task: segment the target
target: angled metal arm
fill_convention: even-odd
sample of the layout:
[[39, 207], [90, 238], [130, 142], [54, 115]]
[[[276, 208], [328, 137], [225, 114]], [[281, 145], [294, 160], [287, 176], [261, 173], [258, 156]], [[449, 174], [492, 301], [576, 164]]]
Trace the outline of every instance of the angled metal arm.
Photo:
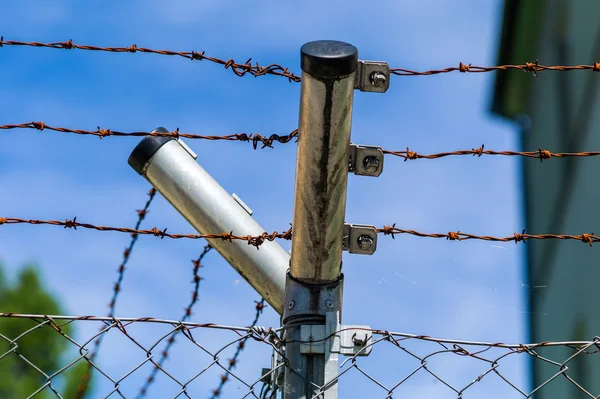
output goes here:
[[[182, 141], [173, 138], [148, 136], [141, 141], [131, 154], [129, 162], [133, 169], [146, 178], [175, 208], [200, 234], [210, 234], [224, 232], [258, 235], [265, 231], [251, 216], [252, 212], [237, 196], [229, 194], [195, 160], [196, 156]], [[207, 240], [227, 261], [279, 314], [283, 314], [283, 309], [286, 275], [291, 256], [275, 241], [266, 241], [258, 249], [242, 241], [228, 241], [217, 238]], [[158, 128], [154, 132], [169, 132], [163, 128]]]

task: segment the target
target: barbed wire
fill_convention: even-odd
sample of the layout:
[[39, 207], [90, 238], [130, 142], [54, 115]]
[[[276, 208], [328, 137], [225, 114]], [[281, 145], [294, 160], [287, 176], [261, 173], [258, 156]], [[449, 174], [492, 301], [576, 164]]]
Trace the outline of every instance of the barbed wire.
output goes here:
[[[254, 149], [258, 149], [258, 143], [262, 144], [262, 148], [273, 148], [274, 141], [283, 144], [290, 143], [294, 139], [299, 137], [298, 128], [286, 135], [273, 134], [269, 136], [265, 136], [255, 133], [241, 133], [226, 135], [203, 135], [188, 133], [181, 133], [178, 128], [172, 132], [122, 132], [98, 127], [97, 130], [71, 129], [72, 128], [50, 126], [40, 121], [17, 124], [0, 125], [0, 130], [23, 129], [50, 130], [63, 133], [72, 133], [82, 135], [93, 135], [101, 138], [110, 136], [127, 137], [157, 136], [164, 137], [198, 139], [214, 141], [218, 140], [248, 142], [252, 143]], [[437, 159], [452, 156], [465, 156], [470, 155], [479, 157], [483, 155], [502, 156], [519, 156], [538, 159], [541, 161], [553, 158], [585, 157], [600, 156], [600, 151], [572, 152], [553, 152], [540, 148], [536, 151], [503, 151], [485, 150], [485, 145], [483, 144], [478, 148], [428, 154], [421, 154], [411, 150], [407, 147], [405, 151], [381, 150], [385, 154], [400, 157], [405, 160], [428, 159]]]
[[76, 221], [76, 216], [72, 220], [68, 219], [64, 221], [54, 220], [42, 220], [0, 217], [0, 225], [9, 224], [23, 224], [60, 226], [77, 230], [78, 227], [100, 231], [109, 231], [133, 234], [134, 233], [144, 235], [152, 235], [156, 237], [165, 238], [180, 239], [184, 238], [191, 239], [220, 239], [229, 241], [236, 240], [246, 241], [248, 245], [252, 245], [258, 248], [261, 245], [266, 241], [273, 241], [277, 238], [291, 240], [291, 227], [288, 231], [280, 233], [278, 232], [269, 233], [265, 232], [260, 235], [255, 236], [251, 235], [241, 236], [233, 234], [233, 232], [224, 232], [216, 234], [171, 234], [166, 232], [167, 228], [160, 230], [155, 227], [149, 230], [135, 229], [122, 227], [100, 226], [87, 223], [81, 223]]
[[168, 56], [175, 56], [198, 61], [206, 60], [216, 64], [222, 65], [226, 69], [231, 69], [234, 74], [241, 77], [247, 74], [257, 77], [269, 74], [285, 77], [291, 82], [300, 82], [300, 77], [295, 75], [286, 68], [278, 64], [272, 64], [265, 66], [260, 66], [257, 62], [255, 65], [251, 65], [252, 57], [242, 64], [236, 62], [232, 59], [226, 60], [208, 56], [202, 51], [181, 52], [169, 50], [161, 50], [139, 47], [135, 44], [128, 47], [102, 47], [87, 45], [76, 44], [69, 40], [65, 42], [52, 42], [48, 43], [38, 42], [4, 41], [3, 35], [0, 39], [0, 48], [4, 46], [22, 46], [42, 48], [63, 49], [69, 50], [73, 49], [119, 53], [149, 53]]
[[[131, 233], [132, 237], [128, 247], [127, 246], [123, 253], [123, 260], [117, 270], [118, 276], [117, 280], [113, 288], [113, 294], [108, 306], [109, 306], [108, 318], [114, 316], [117, 299], [121, 291], [121, 286], [125, 272], [125, 268], [128, 262], [139, 235], [136, 233]], [[134, 229], [139, 229], [142, 222], [149, 211], [149, 208], [157, 192], [155, 188], [151, 188], [147, 194], [149, 197], [142, 209], [136, 211], [138, 215], [138, 219], [135, 225]], [[79, 399], [83, 398], [88, 388], [92, 370], [91, 363], [88, 363], [88, 367], [83, 375], [76, 394], [75, 398]], [[94, 342], [94, 345], [90, 356], [90, 360], [93, 361], [96, 357], [100, 348], [104, 335], [100, 335]]]
[[[408, 388], [407, 381], [427, 384], [431, 388], [431, 380], [423, 378], [429, 375], [441, 383], [435, 390], [450, 390], [460, 398], [465, 392], [483, 381], [488, 381], [494, 384], [502, 383], [505, 389], [529, 398], [552, 382], [561, 378], [565, 386], [561, 387], [554, 384], [552, 389], [570, 389], [571, 395], [580, 392], [595, 398], [577, 379], [579, 375], [569, 370], [574, 358], [587, 357], [586, 363], [597, 359], [600, 352], [600, 336], [589, 340], [567, 341], [548, 341], [530, 344], [475, 341], [450, 339], [367, 328], [349, 327], [337, 331], [321, 341], [337, 336], [350, 329], [368, 333], [355, 350], [340, 362], [337, 374], [325, 385], [317, 387], [315, 398], [322, 394], [348, 375], [365, 375], [372, 383], [367, 386], [364, 379], [360, 384], [360, 389], [384, 390], [389, 398], [395, 393], [400, 395], [400, 387]], [[35, 373], [39, 374], [40, 387], [33, 395], [47, 388], [59, 397], [58, 388], [52, 386], [53, 380], [72, 365], [79, 361], [91, 362], [86, 345], [95, 338], [89, 339], [83, 345], [64, 333], [62, 326], [73, 323], [103, 323], [102, 335], [110, 331], [119, 332], [139, 349], [145, 358], [142, 362], [132, 359], [135, 366], [120, 378], [112, 377], [114, 370], [95, 364], [91, 364], [108, 382], [109, 392], [98, 392], [106, 397], [116, 392], [124, 398], [121, 383], [146, 363], [154, 363], [150, 350], [172, 335], [179, 333], [209, 358], [207, 367], [197, 362], [186, 366], [185, 379], [160, 367], [160, 371], [179, 387], [173, 398], [184, 395], [190, 397], [190, 384], [209, 369], [216, 367], [239, 382], [239, 397], [257, 397], [257, 385], [275, 373], [285, 371], [298, 374], [295, 370], [287, 369], [289, 362], [281, 350], [286, 341], [282, 339], [285, 328], [240, 327], [149, 318], [126, 318], [83, 316], [58, 316], [12, 313], [0, 313], [0, 318], [29, 319], [37, 324], [14, 337], [6, 337], [0, 329], [0, 341], [8, 344], [6, 353], [0, 352], [0, 362], [11, 356], [16, 356]], [[249, 339], [274, 351], [281, 357], [280, 363], [253, 381], [245, 381], [233, 372], [233, 368], [221, 364], [220, 353], [230, 346]], [[19, 348], [28, 344], [22, 338], [42, 328], [51, 328], [78, 349], [79, 356], [71, 361], [65, 357], [66, 366], [51, 374], [35, 365], [35, 359]], [[531, 392], [525, 392], [510, 376], [516, 376], [511, 367], [499, 367], [504, 363], [510, 364], [507, 358], [525, 354], [538, 364], [543, 364], [545, 368], [538, 368], [537, 384]], [[386, 383], [363, 367], [360, 355], [369, 350], [370, 364], [378, 360], [395, 365], [395, 385], [389, 385], [389, 375], [385, 377]], [[447, 355], [454, 355], [484, 366], [462, 371], [478, 373], [473, 377], [457, 381]], [[201, 342], [203, 328], [234, 333], [235, 338], [215, 345], [214, 338]], [[172, 327], [168, 334], [160, 333], [157, 341], [150, 339], [150, 335], [139, 327], [129, 327], [140, 324], [157, 328], [164, 325]], [[144, 336], [145, 346], [134, 337], [134, 331]], [[192, 351], [190, 355], [199, 360], [198, 352]], [[486, 378], [495, 373], [500, 379]], [[315, 340], [301, 342], [315, 344]], [[374, 393], [370, 390], [369, 397], [374, 397]]]
[[[229, 380], [229, 373], [237, 364], [239, 356], [245, 347], [246, 342], [250, 337], [246, 337], [238, 343], [236, 350], [232, 358], [228, 360], [227, 372], [221, 375], [219, 384], [217, 388], [212, 391], [211, 399], [215, 399], [220, 397], [222, 393], [223, 388]], [[256, 311], [254, 319], [249, 328], [254, 328], [257, 324], [262, 313], [267, 305], [265, 305], [265, 300], [261, 299], [260, 301], [255, 301], [256, 305], [255, 308]]]
[[526, 62], [525, 64], [509, 65], [510, 64], [487, 67], [477, 66], [460, 62], [457, 67], [450, 67], [442, 69], [429, 70], [425, 71], [417, 71], [401, 68], [394, 68], [390, 70], [392, 74], [400, 76], [425, 76], [432, 75], [455, 72], [468, 73], [480, 73], [511, 70], [518, 70], [533, 73], [536, 77], [538, 72], [545, 71], [560, 71], [565, 72], [579, 70], [590, 70], [594, 72], [600, 72], [600, 63], [596, 62], [590, 65], [583, 64], [579, 65], [569, 65], [565, 66], [557, 65], [552, 66], [539, 64], [539, 59], [534, 62]]
[[283, 144], [287, 143], [298, 136], [298, 129], [293, 130], [292, 132], [286, 135], [271, 134], [269, 137], [254, 133], [242, 133], [218, 136], [202, 135], [186, 133], [180, 133], [178, 128], [172, 132], [167, 133], [159, 132], [125, 132], [115, 131], [108, 129], [103, 129], [99, 127], [95, 130], [72, 129], [64, 127], [55, 127], [48, 125], [40, 121], [17, 124], [12, 124], [0, 125], [0, 130], [23, 129], [35, 129], [40, 131], [47, 130], [64, 133], [69, 133], [83, 135], [93, 135], [101, 138], [110, 136], [127, 137], [135, 137], [150, 136], [180, 138], [199, 139], [215, 141], [219, 140], [230, 141], [251, 142], [255, 150], [260, 142], [262, 144], [262, 148], [268, 147], [273, 148], [273, 143], [276, 142]]
[[[193, 278], [192, 283], [194, 284], [194, 288], [191, 300], [189, 304], [185, 309], [182, 319], [183, 323], [187, 321], [191, 318], [193, 306], [198, 302], [200, 282], [204, 279], [199, 274], [199, 269], [203, 267], [202, 262], [203, 258], [214, 248], [209, 244], [207, 244], [197, 259], [192, 260], [193, 268]], [[173, 334], [167, 339], [167, 343], [164, 348], [158, 361], [158, 365], [153, 368], [143, 385], [137, 397], [138, 399], [146, 396], [149, 388], [155, 380], [157, 373], [163, 365], [167, 358], [170, 348], [174, 345], [177, 334]]]
[[478, 148], [474, 148], [470, 150], [459, 150], [455, 151], [430, 154], [420, 154], [411, 150], [407, 147], [405, 151], [398, 151], [382, 150], [383, 153], [386, 154], [404, 158], [405, 161], [409, 160], [424, 159], [436, 159], [451, 156], [463, 156], [470, 155], [480, 157], [484, 155], [515, 156], [520, 156], [530, 158], [540, 159], [540, 161], [553, 158], [584, 157], [600, 156], [600, 151], [576, 152], [559, 152], [555, 153], [548, 150], [539, 149], [536, 151], [527, 151], [523, 152], [517, 151], [501, 151], [485, 150], [483, 144]]
[[[255, 66], [251, 64], [252, 57], [244, 63], [237, 63], [232, 59], [226, 60], [208, 56], [202, 51], [183, 52], [168, 50], [161, 50], [139, 47], [135, 44], [128, 47], [104, 47], [75, 44], [70, 40], [63, 42], [39, 42], [5, 41], [2, 35], [0, 39], [0, 48], [4, 46], [23, 46], [41, 48], [64, 49], [69, 50], [73, 49], [119, 53], [149, 53], [168, 56], [176, 56], [192, 60], [206, 60], [224, 66], [226, 70], [230, 68], [239, 77], [249, 74], [255, 77], [270, 74], [285, 77], [291, 82], [300, 82], [301, 78], [279, 64], [272, 64], [265, 66], [260, 66], [257, 62]], [[573, 65], [541, 65], [538, 59], [534, 62], [528, 62], [514, 65], [510, 64], [487, 67], [468, 64], [459, 61], [459, 66], [423, 71], [418, 71], [402, 68], [393, 68], [389, 71], [394, 75], [401, 76], [427, 76], [454, 72], [467, 73], [481, 73], [498, 71], [517, 70], [533, 73], [536, 77], [538, 72], [545, 71], [557, 71], [566, 72], [578, 70], [589, 70], [595, 72], [600, 72], [600, 63]]]
[[[0, 225], [7, 224], [22, 224], [62, 226], [66, 228], [75, 228], [80, 227], [102, 231], [113, 231], [125, 233], [134, 233], [146, 235], [151, 235], [162, 238], [166, 237], [176, 239], [186, 238], [191, 239], [220, 239], [229, 241], [236, 240], [244, 241], [258, 248], [266, 241], [273, 241], [277, 239], [292, 240], [292, 227], [284, 232], [264, 232], [259, 235], [236, 235], [231, 232], [224, 232], [212, 234], [174, 234], [166, 233], [167, 229], [160, 230], [155, 227], [150, 230], [138, 230], [120, 227], [98, 226], [87, 223], [76, 222], [76, 217], [72, 220], [61, 221], [57, 220], [39, 220], [15, 218], [6, 218], [0, 217]], [[538, 240], [547, 239], [570, 240], [582, 241], [592, 246], [592, 243], [600, 241], [600, 237], [596, 236], [592, 233], [584, 233], [580, 235], [556, 234], [526, 234], [525, 229], [520, 233], [514, 233], [510, 236], [502, 237], [483, 235], [478, 235], [456, 231], [445, 233], [425, 233], [413, 230], [397, 228], [395, 222], [393, 225], [376, 228], [377, 234], [390, 235], [394, 240], [396, 235], [403, 234], [426, 238], [442, 238], [453, 241], [478, 240], [497, 242], [525, 242], [531, 239]]]

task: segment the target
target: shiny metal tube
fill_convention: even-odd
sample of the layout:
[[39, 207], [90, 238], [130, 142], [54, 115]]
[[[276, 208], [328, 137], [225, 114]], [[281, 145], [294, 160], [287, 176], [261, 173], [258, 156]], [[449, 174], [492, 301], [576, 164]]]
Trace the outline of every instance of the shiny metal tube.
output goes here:
[[[248, 211], [221, 187], [195, 160], [188, 150], [176, 139], [150, 136], [141, 141], [131, 155], [129, 161], [130, 165], [150, 182], [200, 234], [208, 234], [232, 231], [241, 235], [259, 235], [265, 231], [251, 216]], [[290, 256], [278, 243], [267, 241], [262, 244], [259, 250], [243, 241], [235, 240], [231, 242], [220, 239], [207, 240], [226, 260], [280, 315], [283, 311], [283, 307], [286, 273], [289, 266]], [[161, 128], [154, 131], [167, 131]]]
[[348, 157], [355, 76], [358, 65], [358, 52], [355, 47], [345, 43], [328, 41], [306, 43], [302, 48], [302, 79], [294, 206], [292, 252], [290, 274], [296, 279], [307, 282], [318, 283], [335, 281], [340, 276], [342, 257], [342, 239], [346, 202], [346, 194], [348, 175]]
[[[317, 387], [323, 386], [331, 369], [338, 371], [338, 358], [328, 353], [311, 353], [303, 352], [299, 337], [304, 326], [325, 324], [327, 310], [341, 312], [341, 285], [332, 298], [328, 301], [328, 282], [337, 287], [341, 281], [342, 243], [348, 174], [348, 159], [355, 74], [358, 68], [358, 50], [347, 43], [332, 41], [318, 41], [305, 44], [301, 50], [302, 77], [293, 225], [291, 266], [286, 287], [286, 301], [287, 305], [283, 319], [287, 343], [285, 351], [289, 366], [285, 369], [284, 399], [306, 399], [314, 397]], [[332, 389], [318, 396], [325, 399], [337, 399], [337, 389]]]

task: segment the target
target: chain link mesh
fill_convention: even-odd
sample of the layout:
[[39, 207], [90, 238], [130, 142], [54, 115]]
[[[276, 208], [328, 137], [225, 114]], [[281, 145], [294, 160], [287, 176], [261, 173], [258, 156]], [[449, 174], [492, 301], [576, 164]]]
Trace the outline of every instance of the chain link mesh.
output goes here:
[[[27, 369], [37, 374], [36, 385], [30, 387], [29, 398], [44, 392], [49, 397], [63, 398], [61, 376], [78, 362], [87, 362], [95, 375], [94, 397], [135, 397], [147, 371], [156, 368], [158, 372], [155, 378], [156, 398], [206, 397], [213, 393], [208, 388], [219, 381], [230, 380], [229, 389], [220, 393], [222, 398], [278, 398], [285, 386], [269, 386], [273, 376], [284, 371], [286, 363], [282, 330], [260, 327], [238, 327], [149, 318], [81, 317], [0, 313], [0, 362], [15, 361], [13, 384], [19, 384], [18, 370]], [[594, 337], [589, 341], [546, 342], [534, 344], [511, 344], [444, 339], [378, 330], [370, 330], [373, 339], [358, 349], [359, 353], [371, 347], [372, 352], [368, 357], [350, 356], [341, 358], [339, 372], [333, 381], [318, 388], [314, 398], [322, 397], [324, 392], [337, 381], [341, 397], [430, 397], [443, 398], [490, 397], [492, 392], [500, 397], [530, 398], [543, 390], [565, 393], [563, 397], [585, 397], [596, 398], [599, 382], [594, 379], [587, 379], [589, 386], [582, 385], [581, 368], [575, 365], [584, 359], [586, 366], [600, 359], [600, 337]], [[34, 359], [37, 355], [27, 346], [36, 341], [31, 338], [44, 328], [62, 336], [70, 345], [70, 350], [56, 369], [46, 369], [38, 365]], [[531, 361], [545, 364], [537, 378], [541, 383], [531, 389], [522, 385], [524, 380], [514, 366], [514, 358], [527, 355]], [[173, 360], [164, 364], [158, 364], [160, 352], [157, 348], [176, 334], [180, 335], [178, 351], [173, 350]], [[246, 343], [245, 353], [256, 361], [246, 363], [246, 367], [233, 371], [229, 361], [241, 341]], [[105, 336], [105, 344], [114, 350], [94, 359], [90, 356], [93, 342], [101, 335]], [[21, 322], [22, 332], [8, 337], [5, 330], [8, 322]], [[272, 351], [280, 355], [281, 361], [271, 366]], [[63, 331], [65, 325], [73, 325], [75, 332], [70, 336]], [[38, 341], [34, 349], [43, 351]]]

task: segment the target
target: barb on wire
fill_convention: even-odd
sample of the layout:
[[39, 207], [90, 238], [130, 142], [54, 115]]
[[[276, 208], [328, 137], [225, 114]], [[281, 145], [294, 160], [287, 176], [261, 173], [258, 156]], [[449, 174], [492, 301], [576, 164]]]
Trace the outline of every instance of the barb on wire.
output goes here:
[[198, 52], [194, 51], [186, 52], [181, 52], [169, 50], [161, 50], [139, 47], [135, 44], [128, 47], [102, 47], [87, 45], [76, 44], [69, 40], [65, 42], [52, 42], [48, 43], [38, 42], [6, 41], [0, 36], [0, 48], [4, 46], [22, 46], [42, 48], [64, 49], [69, 50], [73, 49], [120, 53], [149, 53], [170, 56], [176, 56], [188, 59], [201, 61], [206, 60], [223, 66], [227, 69], [231, 68], [232, 72], [236, 75], [240, 77], [248, 74], [256, 77], [270, 74], [285, 77], [291, 82], [299, 82], [301, 78], [279, 64], [272, 64], [265, 66], [261, 66], [257, 63], [251, 64], [252, 58], [250, 58], [244, 63], [237, 63], [232, 59], [226, 60], [213, 57], [207, 56], [204, 51]]
[[68, 219], [64, 221], [54, 220], [43, 220], [0, 217], [0, 225], [9, 224], [23, 224], [60, 226], [77, 230], [78, 227], [100, 231], [110, 231], [133, 234], [152, 235], [162, 239], [166, 237], [174, 239], [180, 239], [184, 238], [191, 239], [220, 239], [226, 241], [238, 240], [245, 241], [250, 245], [254, 245], [257, 249], [266, 241], [273, 241], [278, 238], [281, 239], [291, 240], [291, 228], [286, 231], [281, 233], [277, 232], [270, 233], [264, 232], [260, 235], [255, 236], [249, 235], [242, 236], [233, 234], [233, 232], [223, 232], [215, 234], [171, 234], [166, 232], [167, 228], [161, 230], [156, 227], [149, 230], [134, 229], [121, 227], [99, 226], [87, 223], [78, 223], [75, 216], [72, 220]]
[[[202, 262], [204, 258], [213, 248], [210, 244], [207, 244], [197, 259], [192, 260], [193, 266], [193, 280], [194, 288], [191, 300], [189, 304], [185, 309], [184, 314], [181, 321], [186, 322], [191, 318], [193, 308], [198, 300], [200, 283], [203, 278], [199, 274], [199, 269], [203, 267]], [[158, 372], [162, 367], [168, 356], [170, 348], [174, 345], [176, 336], [180, 331], [174, 334], [173, 334], [168, 338], [165, 346], [157, 363], [154, 367], [145, 381], [136, 398], [142, 398], [146, 396], [149, 388], [155, 379]]]
[[269, 136], [264, 136], [254, 133], [241, 133], [217, 136], [211, 135], [202, 135], [187, 133], [180, 133], [178, 127], [175, 131], [166, 133], [162, 132], [126, 132], [114, 131], [110, 129], [103, 129], [99, 127], [95, 130], [72, 129], [64, 127], [56, 127], [48, 125], [40, 121], [17, 124], [12, 124], [0, 125], [0, 130], [26, 129], [49, 130], [62, 133], [69, 133], [81, 135], [91, 135], [99, 137], [101, 139], [108, 136], [127, 137], [157, 136], [164, 137], [199, 139], [214, 141], [220, 140], [229, 141], [251, 142], [255, 150], [260, 142], [262, 144], [262, 148], [268, 147], [273, 149], [273, 143], [277, 142], [281, 144], [285, 144], [298, 137], [298, 129], [293, 130], [292, 132], [286, 135], [273, 134]]
[[487, 67], [477, 66], [460, 62], [458, 66], [435, 70], [417, 71], [401, 68], [394, 68], [390, 70], [392, 74], [400, 76], [423, 76], [440, 74], [453, 72], [470, 73], [479, 73], [510, 70], [519, 70], [533, 73], [536, 77], [538, 72], [545, 71], [562, 71], [564, 72], [578, 70], [589, 70], [595, 72], [600, 72], [600, 63], [596, 62], [590, 65], [571, 65], [565, 66], [555, 65], [551, 66], [539, 64], [539, 59], [534, 62], [526, 62], [525, 64], [511, 65], [503, 65]]
[[485, 150], [483, 144], [478, 148], [474, 148], [470, 150], [461, 150], [449, 152], [444, 152], [432, 154], [420, 154], [411, 150], [407, 147], [405, 151], [397, 151], [383, 150], [383, 153], [403, 158], [405, 161], [419, 159], [436, 159], [451, 156], [462, 156], [469, 155], [481, 157], [483, 155], [517, 156], [539, 159], [542, 161], [547, 159], [556, 158], [583, 157], [600, 156], [600, 151], [578, 152], [563, 152], [555, 153], [548, 150], [538, 149], [538, 151], [519, 152], [515, 151], [501, 151]]
[[[123, 251], [123, 260], [118, 269], [117, 268], [118, 277], [113, 289], [113, 294], [108, 306], [109, 306], [109, 310], [108, 317], [113, 317], [115, 312], [115, 308], [118, 296], [121, 291], [121, 286], [125, 272], [125, 268], [130, 258], [131, 253], [138, 238], [138, 233], [132, 233], [132, 237], [129, 246]], [[89, 385], [92, 369], [91, 363], [87, 363], [86, 371], [82, 377], [76, 395], [76, 399], [82, 399], [87, 391]], [[147, 194], [149, 197], [145, 205], [141, 210], [137, 210], [138, 219], [135, 225], [135, 230], [139, 229], [142, 222], [149, 211], [148, 210], [156, 194], [156, 188], [151, 188]], [[100, 335], [94, 342], [94, 346], [90, 355], [90, 361], [94, 361], [100, 348], [104, 335]]]
[[[221, 378], [218, 387], [212, 391], [211, 399], [215, 399], [220, 397], [222, 393], [222, 389], [229, 379], [229, 374], [236, 365], [238, 361], [238, 358], [245, 346], [245, 344], [249, 337], [246, 337], [238, 343], [236, 350], [232, 358], [228, 360], [227, 373], [221, 375]], [[256, 304], [255, 309], [256, 310], [255, 317], [249, 328], [252, 328], [256, 326], [261, 314], [266, 306], [264, 298], [259, 301], [255, 301]]]
[[[137, 230], [128, 228], [104, 226], [98, 226], [90, 224], [76, 222], [76, 218], [64, 221], [52, 220], [32, 220], [17, 218], [6, 218], [0, 217], [0, 225], [7, 224], [23, 224], [63, 226], [65, 228], [75, 228], [80, 227], [102, 231], [112, 231], [152, 235], [162, 238], [166, 237], [176, 239], [186, 238], [193, 239], [206, 238], [204, 239], [241, 240], [258, 248], [266, 241], [273, 241], [277, 239], [291, 240], [293, 232], [291, 227], [285, 232], [274, 232], [270, 233], [264, 232], [260, 235], [236, 235], [231, 232], [225, 232], [213, 234], [172, 234], [166, 233], [166, 228], [162, 231], [155, 227], [150, 230]], [[580, 235], [554, 234], [526, 234], [524, 230], [520, 233], [505, 237], [483, 236], [460, 232], [460, 231], [444, 233], [425, 233], [412, 230], [397, 228], [395, 224], [376, 229], [379, 234], [391, 235], [394, 240], [396, 234], [406, 234], [420, 237], [433, 238], [443, 238], [454, 241], [475, 240], [502, 242], [525, 242], [530, 239], [544, 239], [575, 240], [584, 242], [592, 246], [592, 243], [600, 241], [600, 237], [596, 236], [592, 233], [584, 233]]]
[[[47, 130], [63, 133], [69, 133], [83, 135], [93, 135], [101, 138], [110, 136], [125, 137], [132, 137], [153, 136], [209, 140], [214, 142], [218, 140], [248, 142], [252, 143], [253, 148], [257, 150], [259, 142], [262, 148], [273, 148], [275, 142], [282, 144], [290, 143], [294, 138], [298, 139], [298, 128], [285, 135], [273, 134], [269, 136], [264, 136], [257, 133], [239, 133], [227, 135], [201, 135], [181, 132], [177, 129], [171, 132], [125, 132], [103, 129], [99, 127], [95, 130], [74, 129], [63, 127], [50, 126], [42, 121], [17, 124], [10, 124], [0, 125], [0, 130], [29, 129], [35, 129], [40, 131]], [[518, 156], [543, 160], [554, 158], [585, 157], [600, 156], [600, 151], [574, 152], [552, 152], [541, 148], [536, 151], [502, 151], [486, 150], [484, 144], [477, 148], [429, 154], [420, 154], [407, 148], [403, 151], [382, 150], [384, 154], [400, 157], [405, 160], [428, 159], [436, 159], [451, 156], [464, 156], [469, 155], [481, 157], [483, 155]]]
[[588, 234], [584, 233], [580, 235], [541, 234], [526, 234], [524, 229], [521, 233], [514, 233], [513, 235], [505, 237], [482, 236], [466, 233], [461, 233], [460, 231], [444, 233], [424, 233], [413, 230], [408, 230], [397, 228], [394, 223], [392, 226], [386, 226], [377, 229], [377, 232], [386, 235], [391, 235], [393, 239], [396, 234], [407, 234], [420, 237], [433, 238], [444, 238], [448, 240], [453, 240], [462, 241], [471, 239], [498, 242], [509, 242], [513, 241], [517, 243], [521, 242], [525, 243], [529, 239], [548, 239], [571, 240], [581, 241], [592, 246], [592, 243], [600, 241], [600, 237], [594, 235], [594, 233]]

